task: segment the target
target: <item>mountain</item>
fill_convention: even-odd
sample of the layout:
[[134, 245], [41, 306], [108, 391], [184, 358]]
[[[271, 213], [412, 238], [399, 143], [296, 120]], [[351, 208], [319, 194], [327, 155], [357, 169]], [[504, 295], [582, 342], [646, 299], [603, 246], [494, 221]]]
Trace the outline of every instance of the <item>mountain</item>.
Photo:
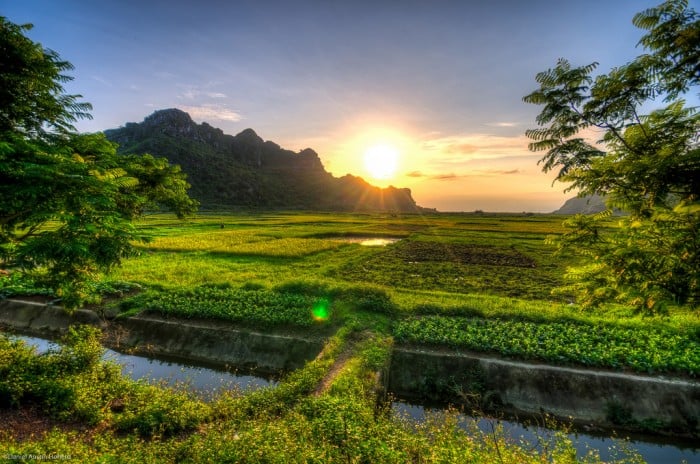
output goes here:
[[[577, 214], [595, 214], [606, 210], [605, 197], [598, 195], [589, 195], [591, 196], [579, 197], [574, 197], [569, 199], [557, 210], [552, 213], [554, 214], [570, 215]], [[620, 210], [613, 209], [613, 214], [618, 215], [623, 214]]]
[[178, 164], [188, 176], [188, 181], [192, 186], [189, 192], [192, 197], [198, 199], [204, 208], [227, 208], [308, 209], [334, 211], [372, 211], [417, 212], [424, 209], [416, 205], [409, 189], [392, 187], [382, 188], [372, 186], [361, 178], [349, 175], [337, 179], [326, 171], [317, 153], [309, 148], [296, 153], [259, 137], [252, 129], [247, 129], [233, 137], [206, 123], [196, 124], [186, 112], [176, 109], [167, 109], [154, 112], [140, 123], [127, 123], [124, 127], [104, 131], [108, 139], [119, 144], [118, 151], [123, 154], [146, 153], [166, 158], [173, 164]]

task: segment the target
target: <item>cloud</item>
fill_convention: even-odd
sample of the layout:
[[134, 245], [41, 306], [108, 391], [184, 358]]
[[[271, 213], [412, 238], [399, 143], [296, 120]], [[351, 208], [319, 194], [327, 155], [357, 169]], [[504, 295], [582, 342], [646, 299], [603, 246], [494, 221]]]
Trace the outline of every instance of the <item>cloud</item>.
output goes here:
[[481, 173], [489, 175], [509, 175], [522, 173], [520, 169], [504, 170], [497, 170], [493, 169], [495, 170], [484, 170], [480, 171]]
[[191, 117], [196, 120], [207, 120], [230, 121], [236, 122], [243, 119], [242, 115], [235, 111], [220, 105], [201, 105], [199, 106], [179, 106], [180, 109], [190, 114]]
[[406, 177], [411, 177], [416, 178], [425, 177], [425, 175], [420, 171], [412, 171], [405, 174]]
[[452, 173], [448, 173], [446, 174], [440, 174], [432, 175], [431, 174], [430, 179], [437, 180], [454, 180], [464, 176], [462, 176]]
[[196, 86], [192, 86], [180, 85], [180, 87], [184, 87], [186, 89], [176, 97], [187, 100], [194, 100], [199, 98], [204, 97], [211, 99], [221, 99], [229, 97], [226, 94], [219, 92], [202, 91], [201, 89]]
[[520, 124], [513, 122], [507, 122], [503, 121], [505, 122], [498, 122], [486, 123], [487, 126], [496, 127], [508, 128], [515, 127], [516, 127]]
[[153, 73], [153, 76], [159, 79], [172, 79], [176, 77], [175, 73], [171, 73], [166, 71], [158, 71]]
[[190, 100], [194, 100], [200, 93], [201, 92], [191, 89], [184, 91], [182, 94], [178, 95], [178, 98]]
[[496, 169], [479, 169], [475, 170], [470, 170], [464, 173], [460, 173], [450, 172], [442, 173], [426, 174], [420, 171], [413, 171], [405, 174], [406, 177], [424, 177], [430, 180], [447, 181], [456, 180], [462, 178], [490, 177], [519, 174], [523, 172], [519, 169], [502, 170]]
[[444, 137], [424, 140], [421, 146], [421, 150], [430, 152], [429, 156], [432, 160], [442, 164], [459, 164], [473, 160], [483, 160], [510, 157], [532, 156], [528, 148], [529, 139], [524, 135], [514, 136], [502, 136], [487, 134], [472, 134]]
[[96, 81], [108, 87], [112, 87], [113, 86], [112, 82], [102, 77], [103, 76], [92, 75], [91, 78]]
[[465, 154], [469, 154], [477, 152], [479, 149], [479, 147], [472, 144], [465, 143], [461, 144], [449, 145], [446, 150], [450, 153]]

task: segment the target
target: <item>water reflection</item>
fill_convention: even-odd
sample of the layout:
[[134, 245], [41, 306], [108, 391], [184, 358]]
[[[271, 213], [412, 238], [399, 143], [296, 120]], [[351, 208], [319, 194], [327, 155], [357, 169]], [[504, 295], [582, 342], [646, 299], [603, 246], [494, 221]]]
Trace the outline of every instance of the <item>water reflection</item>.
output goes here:
[[340, 241], [348, 243], [357, 243], [363, 246], [377, 247], [386, 246], [397, 242], [401, 240], [401, 238], [391, 237], [362, 236], [361, 236], [350, 236], [346, 237], [333, 237], [332, 240]]
[[[640, 454], [647, 463], [695, 463], [700, 462], [700, 448], [668, 443], [656, 443], [634, 439], [622, 440], [609, 437], [591, 435], [583, 433], [567, 433], [577, 452], [577, 458], [582, 460], [590, 453], [598, 453], [601, 460], [608, 462], [625, 457], [624, 450], [633, 450]], [[517, 422], [481, 417], [474, 417], [463, 414], [459, 414], [458, 426], [467, 431], [475, 427], [487, 434], [491, 434], [496, 426], [502, 428], [504, 435], [514, 443], [520, 443], [525, 442], [536, 449], [540, 449], [553, 438], [557, 431], [548, 428], [537, 426], [527, 426]], [[418, 423], [425, 421], [428, 414], [445, 410], [438, 408], [432, 408], [395, 400], [392, 404], [393, 413], [400, 417], [405, 417]]]
[[374, 238], [372, 239], [368, 239], [360, 241], [360, 245], [365, 246], [370, 246], [374, 247], [379, 246], [386, 246], [396, 242], [400, 239], [380, 238]]
[[[122, 373], [136, 380], [143, 379], [147, 381], [172, 386], [183, 386], [198, 394], [205, 399], [211, 398], [219, 392], [226, 390], [253, 390], [277, 384], [273, 379], [257, 375], [242, 374], [232, 371], [214, 368], [210, 366], [199, 366], [192, 363], [179, 360], [172, 360], [153, 358], [122, 353], [110, 349], [106, 349], [102, 359], [113, 361], [122, 366]], [[29, 345], [34, 346], [39, 353], [58, 348], [56, 344], [46, 339], [13, 334], [13, 338], [20, 339]]]

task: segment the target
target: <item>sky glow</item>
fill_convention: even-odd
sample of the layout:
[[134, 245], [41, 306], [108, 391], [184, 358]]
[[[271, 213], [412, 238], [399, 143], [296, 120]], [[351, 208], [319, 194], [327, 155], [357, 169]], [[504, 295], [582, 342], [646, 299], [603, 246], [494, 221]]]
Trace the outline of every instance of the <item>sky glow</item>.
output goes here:
[[[251, 127], [263, 138], [295, 151], [309, 147], [318, 152], [327, 170], [338, 176], [350, 173], [382, 186], [409, 187], [419, 205], [446, 211], [554, 211], [570, 196], [536, 165], [542, 154], [528, 152], [525, 130], [534, 127], [538, 107], [521, 102], [522, 97], [535, 89], [535, 73], [554, 66], [560, 56], [579, 66], [598, 60], [602, 73], [643, 53], [634, 47], [642, 33], [630, 24], [633, 14], [661, 2], [645, 0], [603, 0], [381, 1], [234, 1], [0, 0], [0, 13], [16, 23], [34, 23], [29, 36], [76, 65], [68, 91], [82, 94], [94, 107], [93, 120], [78, 123], [79, 131], [98, 131], [140, 121], [155, 110], [176, 107], [188, 112], [198, 122], [204, 121], [233, 135]], [[371, 179], [363, 160], [367, 149], [378, 144], [393, 146], [399, 154], [396, 173], [384, 180]]]

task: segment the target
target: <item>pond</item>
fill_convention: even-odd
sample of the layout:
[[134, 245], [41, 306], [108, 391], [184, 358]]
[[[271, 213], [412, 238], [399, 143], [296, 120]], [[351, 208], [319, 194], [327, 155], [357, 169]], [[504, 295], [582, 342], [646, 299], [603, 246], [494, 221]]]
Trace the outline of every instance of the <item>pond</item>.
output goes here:
[[[698, 444], [664, 437], [646, 437], [634, 436], [626, 440], [615, 439], [609, 436], [600, 436], [584, 433], [567, 433], [577, 451], [577, 458], [583, 460], [590, 450], [597, 450], [601, 459], [607, 461], [623, 457], [622, 450], [631, 449], [639, 453], [646, 462], [651, 464], [692, 463], [700, 462], [700, 450]], [[519, 443], [525, 440], [529, 445], [539, 448], [557, 432], [548, 428], [537, 426], [527, 426], [520, 422], [483, 417], [475, 417], [464, 414], [459, 414], [459, 426], [466, 430], [477, 426], [482, 432], [491, 433], [494, 427], [501, 426], [506, 437], [510, 438], [512, 442]], [[406, 418], [417, 423], [424, 422], [428, 413], [446, 411], [446, 406], [429, 406], [399, 401], [393, 401], [392, 406], [393, 413], [398, 416]]]
[[350, 243], [357, 243], [362, 246], [377, 247], [386, 246], [398, 242], [402, 238], [390, 237], [362, 236], [347, 236], [345, 237], [333, 237], [332, 240], [340, 241]]
[[[197, 393], [204, 399], [212, 398], [218, 391], [234, 389], [244, 391], [248, 391], [274, 385], [276, 381], [271, 377], [256, 373], [245, 372], [245, 374], [215, 366], [159, 356], [151, 357], [121, 353], [107, 348], [102, 358], [113, 361], [122, 366], [122, 373], [136, 380], [144, 379], [153, 382], [161, 382], [168, 386], [184, 385], [192, 391]], [[38, 353], [44, 352], [56, 344], [48, 340], [36, 337], [13, 334], [13, 338], [21, 339], [27, 344], [36, 347]]]

